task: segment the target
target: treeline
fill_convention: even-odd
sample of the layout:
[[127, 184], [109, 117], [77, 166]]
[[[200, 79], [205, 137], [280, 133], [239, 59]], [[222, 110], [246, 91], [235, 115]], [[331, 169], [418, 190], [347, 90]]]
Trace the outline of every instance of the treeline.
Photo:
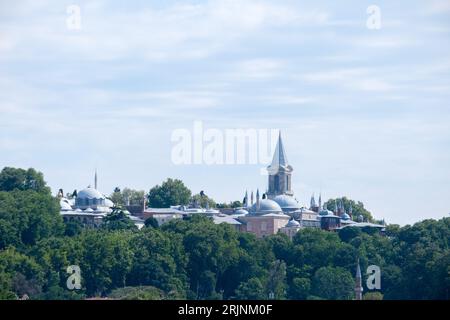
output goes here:
[[[34, 171], [20, 176], [19, 180], [10, 169], [7, 176], [0, 172], [0, 299], [17, 299], [25, 295], [32, 299], [80, 299], [92, 297], [107, 297], [120, 299], [353, 299], [356, 259], [360, 259], [366, 299], [448, 299], [450, 286], [450, 218], [427, 220], [406, 227], [388, 226], [386, 236], [355, 228], [346, 228], [337, 233], [311, 229], [301, 230], [292, 240], [281, 234], [258, 240], [253, 234], [238, 232], [230, 225], [215, 225], [208, 217], [194, 216], [189, 220], [176, 220], [159, 227], [153, 225], [137, 230], [128, 223], [115, 223], [128, 217], [117, 214], [110, 218], [110, 226], [97, 230], [87, 230], [64, 224], [59, 214], [58, 203], [40, 181], [42, 177]], [[381, 291], [369, 292], [365, 286], [365, 269], [373, 263], [381, 268]], [[71, 265], [78, 265], [81, 271], [81, 290], [67, 290], [67, 268]], [[24, 181], [36, 181], [23, 188]]]

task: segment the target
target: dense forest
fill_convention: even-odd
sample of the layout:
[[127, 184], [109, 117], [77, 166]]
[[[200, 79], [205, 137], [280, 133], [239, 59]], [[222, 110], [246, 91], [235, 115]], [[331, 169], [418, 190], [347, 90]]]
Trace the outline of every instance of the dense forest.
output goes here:
[[[450, 299], [450, 218], [427, 220], [402, 227], [389, 224], [384, 235], [356, 228], [346, 228], [337, 233], [313, 229], [303, 229], [291, 240], [282, 233], [259, 240], [252, 234], [238, 232], [229, 225], [216, 225], [207, 217], [195, 215], [188, 220], [172, 221], [160, 227], [151, 222], [139, 231], [120, 210], [114, 210], [100, 230], [87, 230], [74, 223], [65, 224], [59, 213], [59, 204], [46, 185], [42, 174], [32, 169], [27, 170], [6, 168], [0, 173], [0, 299], [17, 299], [26, 296], [32, 299], [82, 299], [94, 297], [105, 297], [119, 299], [354, 299], [354, 293], [356, 260], [359, 259], [363, 273], [364, 299]], [[381, 291], [368, 291], [365, 285], [366, 267], [373, 264], [381, 267]], [[79, 266], [81, 274], [81, 290], [69, 290], [66, 285], [70, 275], [66, 269], [72, 265]]]

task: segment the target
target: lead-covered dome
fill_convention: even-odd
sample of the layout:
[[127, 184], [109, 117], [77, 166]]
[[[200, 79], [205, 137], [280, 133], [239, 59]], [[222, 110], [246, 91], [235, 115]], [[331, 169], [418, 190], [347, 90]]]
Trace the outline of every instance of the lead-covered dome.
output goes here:
[[285, 195], [278, 195], [272, 200], [275, 201], [284, 211], [285, 209], [292, 210], [296, 210], [300, 208], [300, 206], [298, 202], [291, 196]]
[[105, 196], [103, 195], [97, 190], [93, 188], [88, 187], [88, 188], [82, 190], [78, 192], [77, 197], [77, 199], [105, 199]]
[[300, 223], [297, 221], [293, 219], [291, 219], [286, 226], [287, 227], [300, 227]]
[[250, 210], [251, 214], [254, 215], [262, 215], [272, 213], [282, 213], [282, 210], [278, 203], [272, 200], [267, 199], [263, 199], [259, 201], [259, 208], [257, 208], [257, 203], [253, 204]]

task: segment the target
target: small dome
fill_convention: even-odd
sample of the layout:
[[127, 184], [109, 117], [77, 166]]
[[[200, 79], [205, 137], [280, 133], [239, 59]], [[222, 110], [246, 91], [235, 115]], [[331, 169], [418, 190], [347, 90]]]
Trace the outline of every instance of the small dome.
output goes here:
[[105, 199], [105, 196], [103, 195], [97, 190], [93, 188], [87, 187], [89, 188], [84, 189], [79, 192], [78, 191], [77, 199]]
[[282, 210], [278, 203], [272, 200], [267, 199], [263, 199], [259, 201], [260, 205], [259, 210], [257, 210], [257, 203], [253, 204], [250, 210], [253, 215], [261, 215], [271, 213], [282, 213]]
[[286, 226], [287, 227], [300, 227], [300, 223], [297, 221], [293, 219], [291, 219]]
[[300, 207], [299, 203], [291, 196], [285, 195], [278, 195], [272, 200], [276, 202], [277, 202], [279, 206], [283, 209], [299, 209]]
[[93, 212], [95, 211], [91, 208], [88, 208], [83, 211], [85, 212]]
[[301, 213], [315, 214], [317, 213], [304, 207], [301, 208], [297, 211]]
[[105, 201], [105, 205], [106, 207], [110, 207], [110, 208], [115, 206], [114, 204], [110, 199], [106, 198]]
[[341, 219], [346, 220], [350, 220], [350, 216], [346, 213], [344, 213], [341, 217]]
[[327, 209], [324, 209], [320, 211], [319, 214], [320, 216], [324, 216], [333, 215], [335, 214], [331, 211]]
[[248, 211], [242, 208], [238, 209], [233, 212], [233, 215], [247, 215], [248, 213]]
[[60, 202], [61, 211], [71, 211], [72, 209], [72, 208], [68, 200], [69, 199], [63, 198], [62, 199], [61, 197]]

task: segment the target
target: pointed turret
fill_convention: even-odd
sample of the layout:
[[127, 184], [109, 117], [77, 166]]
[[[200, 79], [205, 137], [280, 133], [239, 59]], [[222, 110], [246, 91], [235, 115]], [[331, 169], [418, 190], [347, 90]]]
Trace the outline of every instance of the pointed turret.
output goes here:
[[319, 200], [318, 206], [319, 204], [319, 210], [322, 209], [322, 203], [321, 192], [319, 195], [319, 199], [318, 202]]
[[243, 207], [247, 207], [249, 206], [248, 201], [248, 192], [247, 189], [245, 193]]
[[259, 189], [257, 189], [256, 198], [256, 211], [259, 211], [260, 209], [260, 202]]
[[281, 167], [286, 168], [289, 166], [286, 154], [281, 136], [281, 131], [280, 131], [275, 151], [272, 161], [271, 165], [268, 168], [270, 172], [277, 173], [280, 168]]
[[291, 185], [291, 174], [293, 170], [292, 166], [289, 165], [280, 132], [271, 164], [267, 168], [269, 175], [269, 179], [267, 195], [269, 199], [272, 199], [278, 195], [288, 195], [293, 196]]

